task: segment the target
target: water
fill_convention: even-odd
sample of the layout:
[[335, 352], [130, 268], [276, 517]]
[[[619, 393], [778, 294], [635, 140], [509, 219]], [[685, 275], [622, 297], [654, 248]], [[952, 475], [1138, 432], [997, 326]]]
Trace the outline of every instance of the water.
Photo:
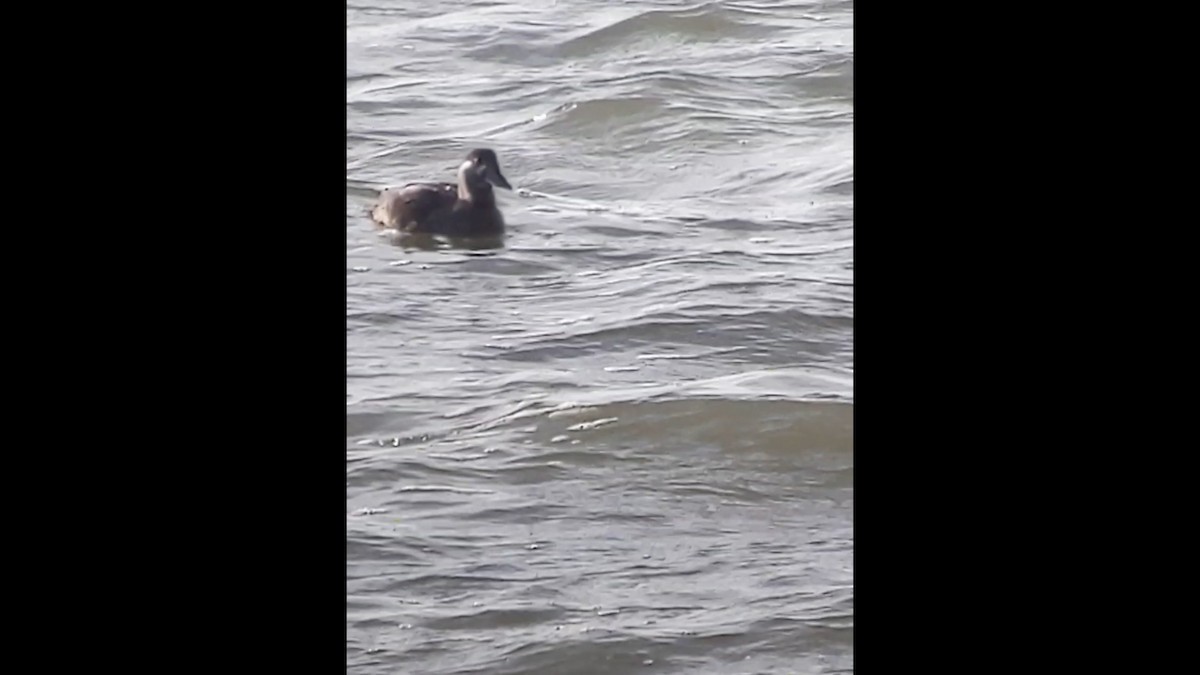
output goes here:
[[[832, 673], [853, 671], [853, 2], [426, 2], [375, 0], [347, 8], [347, 665], [355, 673]], [[365, 216], [377, 188], [419, 179], [449, 180], [468, 148], [493, 147], [516, 192], [499, 195], [510, 231], [502, 249], [412, 248], [378, 232]]]

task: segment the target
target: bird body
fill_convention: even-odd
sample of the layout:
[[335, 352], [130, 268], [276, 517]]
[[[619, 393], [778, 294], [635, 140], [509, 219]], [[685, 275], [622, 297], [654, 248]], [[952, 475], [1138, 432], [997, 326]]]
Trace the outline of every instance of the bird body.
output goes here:
[[497, 206], [493, 185], [511, 190], [511, 186], [500, 171], [495, 153], [488, 149], [472, 150], [458, 169], [457, 183], [431, 182], [410, 183], [400, 188], [384, 191], [372, 212], [372, 217], [378, 224], [411, 234], [418, 233], [462, 238], [491, 237], [503, 234], [506, 223]]

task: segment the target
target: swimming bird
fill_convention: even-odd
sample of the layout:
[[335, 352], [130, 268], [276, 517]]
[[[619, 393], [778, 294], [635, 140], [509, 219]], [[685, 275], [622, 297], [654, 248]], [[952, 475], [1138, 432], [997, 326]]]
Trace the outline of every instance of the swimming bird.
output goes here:
[[494, 237], [504, 233], [505, 221], [496, 204], [493, 185], [511, 190], [511, 186], [500, 170], [496, 153], [490, 149], [480, 148], [471, 151], [457, 171], [457, 183], [410, 183], [398, 189], [384, 191], [372, 212], [372, 217], [378, 224], [407, 233], [437, 235], [460, 238]]

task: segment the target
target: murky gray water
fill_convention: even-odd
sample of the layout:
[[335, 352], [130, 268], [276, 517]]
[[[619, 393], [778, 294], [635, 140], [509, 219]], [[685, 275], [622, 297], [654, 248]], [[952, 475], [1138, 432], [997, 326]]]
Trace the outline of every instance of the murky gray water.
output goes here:
[[[853, 671], [853, 4], [849, 2], [425, 2], [377, 0], [348, 6], [347, 321], [347, 664], [354, 673], [827, 673]], [[467, 149], [492, 146], [516, 192], [499, 195], [510, 230], [503, 249], [477, 251], [408, 249], [377, 231], [365, 215], [379, 186], [415, 180], [449, 180]]]

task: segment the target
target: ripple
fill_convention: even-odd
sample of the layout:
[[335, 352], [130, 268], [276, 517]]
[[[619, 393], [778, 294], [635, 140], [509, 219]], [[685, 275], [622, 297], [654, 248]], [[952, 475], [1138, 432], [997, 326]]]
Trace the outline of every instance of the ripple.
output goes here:
[[681, 41], [692, 40], [720, 40], [761, 37], [773, 31], [768, 25], [737, 21], [738, 12], [725, 8], [722, 3], [711, 2], [692, 8], [673, 10], [654, 10], [639, 12], [567, 40], [559, 45], [559, 53], [564, 56], [579, 56], [612, 51], [617, 45], [626, 44], [638, 39], [661, 40], [663, 36], [671, 36]]
[[[347, 394], [347, 667], [355, 673], [853, 672], [854, 324], [853, 2], [746, 0], [685, 4], [651, 0], [605, 4], [566, 0], [530, 7], [505, 0], [465, 0], [450, 7], [376, 0], [347, 7]], [[487, 249], [381, 235], [367, 217], [379, 188], [413, 180], [450, 180], [469, 147], [494, 147], [515, 190], [498, 192], [509, 232]]]

